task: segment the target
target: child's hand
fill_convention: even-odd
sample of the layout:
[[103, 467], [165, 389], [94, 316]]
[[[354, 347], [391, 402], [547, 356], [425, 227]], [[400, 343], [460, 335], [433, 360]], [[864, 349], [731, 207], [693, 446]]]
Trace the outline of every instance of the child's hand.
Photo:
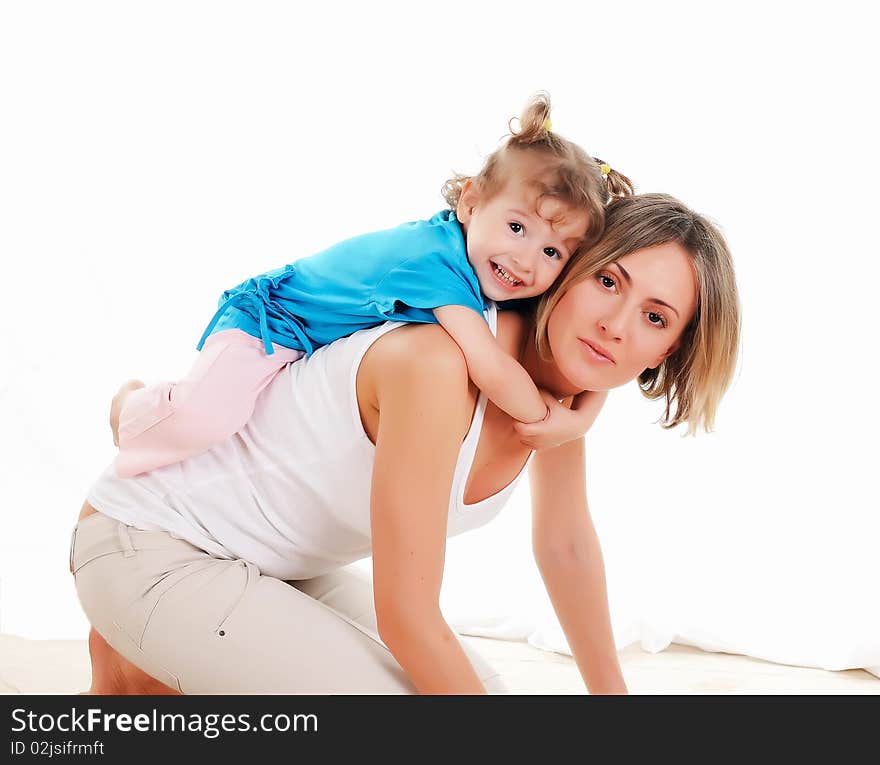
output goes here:
[[140, 380], [132, 379], [123, 384], [112, 399], [109, 422], [113, 436], [114, 445], [119, 447], [118, 434], [119, 422], [120, 414], [126, 398], [134, 390], [145, 387], [144, 383]]
[[608, 391], [589, 391], [581, 393], [576, 397], [575, 408], [570, 409], [564, 406], [548, 392], [541, 390], [541, 394], [547, 404], [550, 411], [549, 416], [543, 421], [535, 423], [514, 422], [514, 428], [524, 445], [536, 450], [552, 448], [583, 436], [591, 427], [607, 397]]

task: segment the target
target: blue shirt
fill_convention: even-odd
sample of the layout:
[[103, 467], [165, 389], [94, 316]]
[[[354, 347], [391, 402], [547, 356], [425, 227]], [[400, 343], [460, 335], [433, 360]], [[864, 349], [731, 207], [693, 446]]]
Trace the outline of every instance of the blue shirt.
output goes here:
[[311, 354], [316, 348], [353, 333], [391, 320], [408, 322], [437, 323], [432, 309], [446, 305], [465, 305], [482, 315], [486, 307], [476, 275], [468, 260], [463, 232], [454, 212], [446, 209], [427, 220], [412, 221], [390, 229], [351, 238], [309, 257], [249, 279], [222, 294], [219, 307], [198, 344], [199, 350], [210, 334], [235, 327], [263, 340], [267, 354], [273, 353], [271, 342]]

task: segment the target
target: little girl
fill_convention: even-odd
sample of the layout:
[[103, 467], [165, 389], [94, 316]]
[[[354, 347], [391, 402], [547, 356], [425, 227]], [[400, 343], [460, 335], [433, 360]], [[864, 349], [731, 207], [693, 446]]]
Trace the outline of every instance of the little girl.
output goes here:
[[200, 355], [188, 376], [176, 384], [165, 383], [129, 392], [119, 415], [117, 473], [125, 478], [201, 453], [240, 430], [249, 418], [258, 395], [284, 365], [336, 339], [389, 320], [440, 324], [461, 347], [473, 383], [495, 404], [521, 423], [540, 423], [545, 441], [560, 443], [584, 434], [596, 413], [576, 398], [572, 410], [549, 418], [551, 411], [526, 371], [498, 346], [483, 314], [488, 302], [533, 298], [548, 290], [578, 247], [596, 241], [604, 226], [604, 207], [610, 197], [633, 193], [630, 181], [551, 130], [549, 97], [541, 92], [525, 107], [519, 129], [488, 159], [477, 177], [456, 176], [444, 186], [444, 196], [451, 208], [426, 219], [346, 240], [320, 253], [250, 279], [223, 294], [218, 309], [199, 342]]

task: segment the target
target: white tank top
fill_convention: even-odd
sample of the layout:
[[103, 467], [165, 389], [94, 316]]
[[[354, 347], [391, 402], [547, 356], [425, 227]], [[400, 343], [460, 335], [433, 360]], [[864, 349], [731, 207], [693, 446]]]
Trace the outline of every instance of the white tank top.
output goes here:
[[[249, 560], [264, 573], [285, 580], [306, 579], [371, 555], [370, 500], [374, 447], [362, 427], [356, 393], [356, 374], [364, 354], [379, 337], [403, 324], [389, 322], [339, 340], [284, 368], [257, 400], [253, 416], [239, 433], [205, 453], [127, 480], [116, 477], [112, 463], [89, 492], [88, 500], [98, 511], [142, 530], [165, 530], [218, 557]], [[447, 537], [487, 524], [499, 512], [523, 472], [501, 491], [480, 502], [465, 505], [463, 495], [479, 439], [487, 400], [480, 392], [470, 428], [462, 444], [455, 469], [448, 510]], [[486, 314], [494, 335], [498, 321], [494, 305]]]

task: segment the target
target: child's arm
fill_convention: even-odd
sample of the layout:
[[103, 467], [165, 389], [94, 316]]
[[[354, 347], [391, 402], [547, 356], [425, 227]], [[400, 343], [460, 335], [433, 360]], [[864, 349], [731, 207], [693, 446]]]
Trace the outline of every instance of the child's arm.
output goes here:
[[523, 444], [537, 450], [552, 448], [581, 437], [590, 429], [607, 397], [609, 391], [585, 391], [573, 397], [570, 408], [556, 400], [548, 393], [543, 394], [550, 410], [550, 416], [546, 421], [535, 423], [515, 423], [514, 428], [519, 435]]
[[470, 376], [477, 387], [497, 406], [515, 419], [525, 423], [540, 423], [548, 414], [548, 407], [531, 378], [524, 368], [500, 347], [483, 317], [470, 308], [457, 305], [448, 305], [434, 309], [434, 314], [440, 324], [459, 346], [465, 358]]

